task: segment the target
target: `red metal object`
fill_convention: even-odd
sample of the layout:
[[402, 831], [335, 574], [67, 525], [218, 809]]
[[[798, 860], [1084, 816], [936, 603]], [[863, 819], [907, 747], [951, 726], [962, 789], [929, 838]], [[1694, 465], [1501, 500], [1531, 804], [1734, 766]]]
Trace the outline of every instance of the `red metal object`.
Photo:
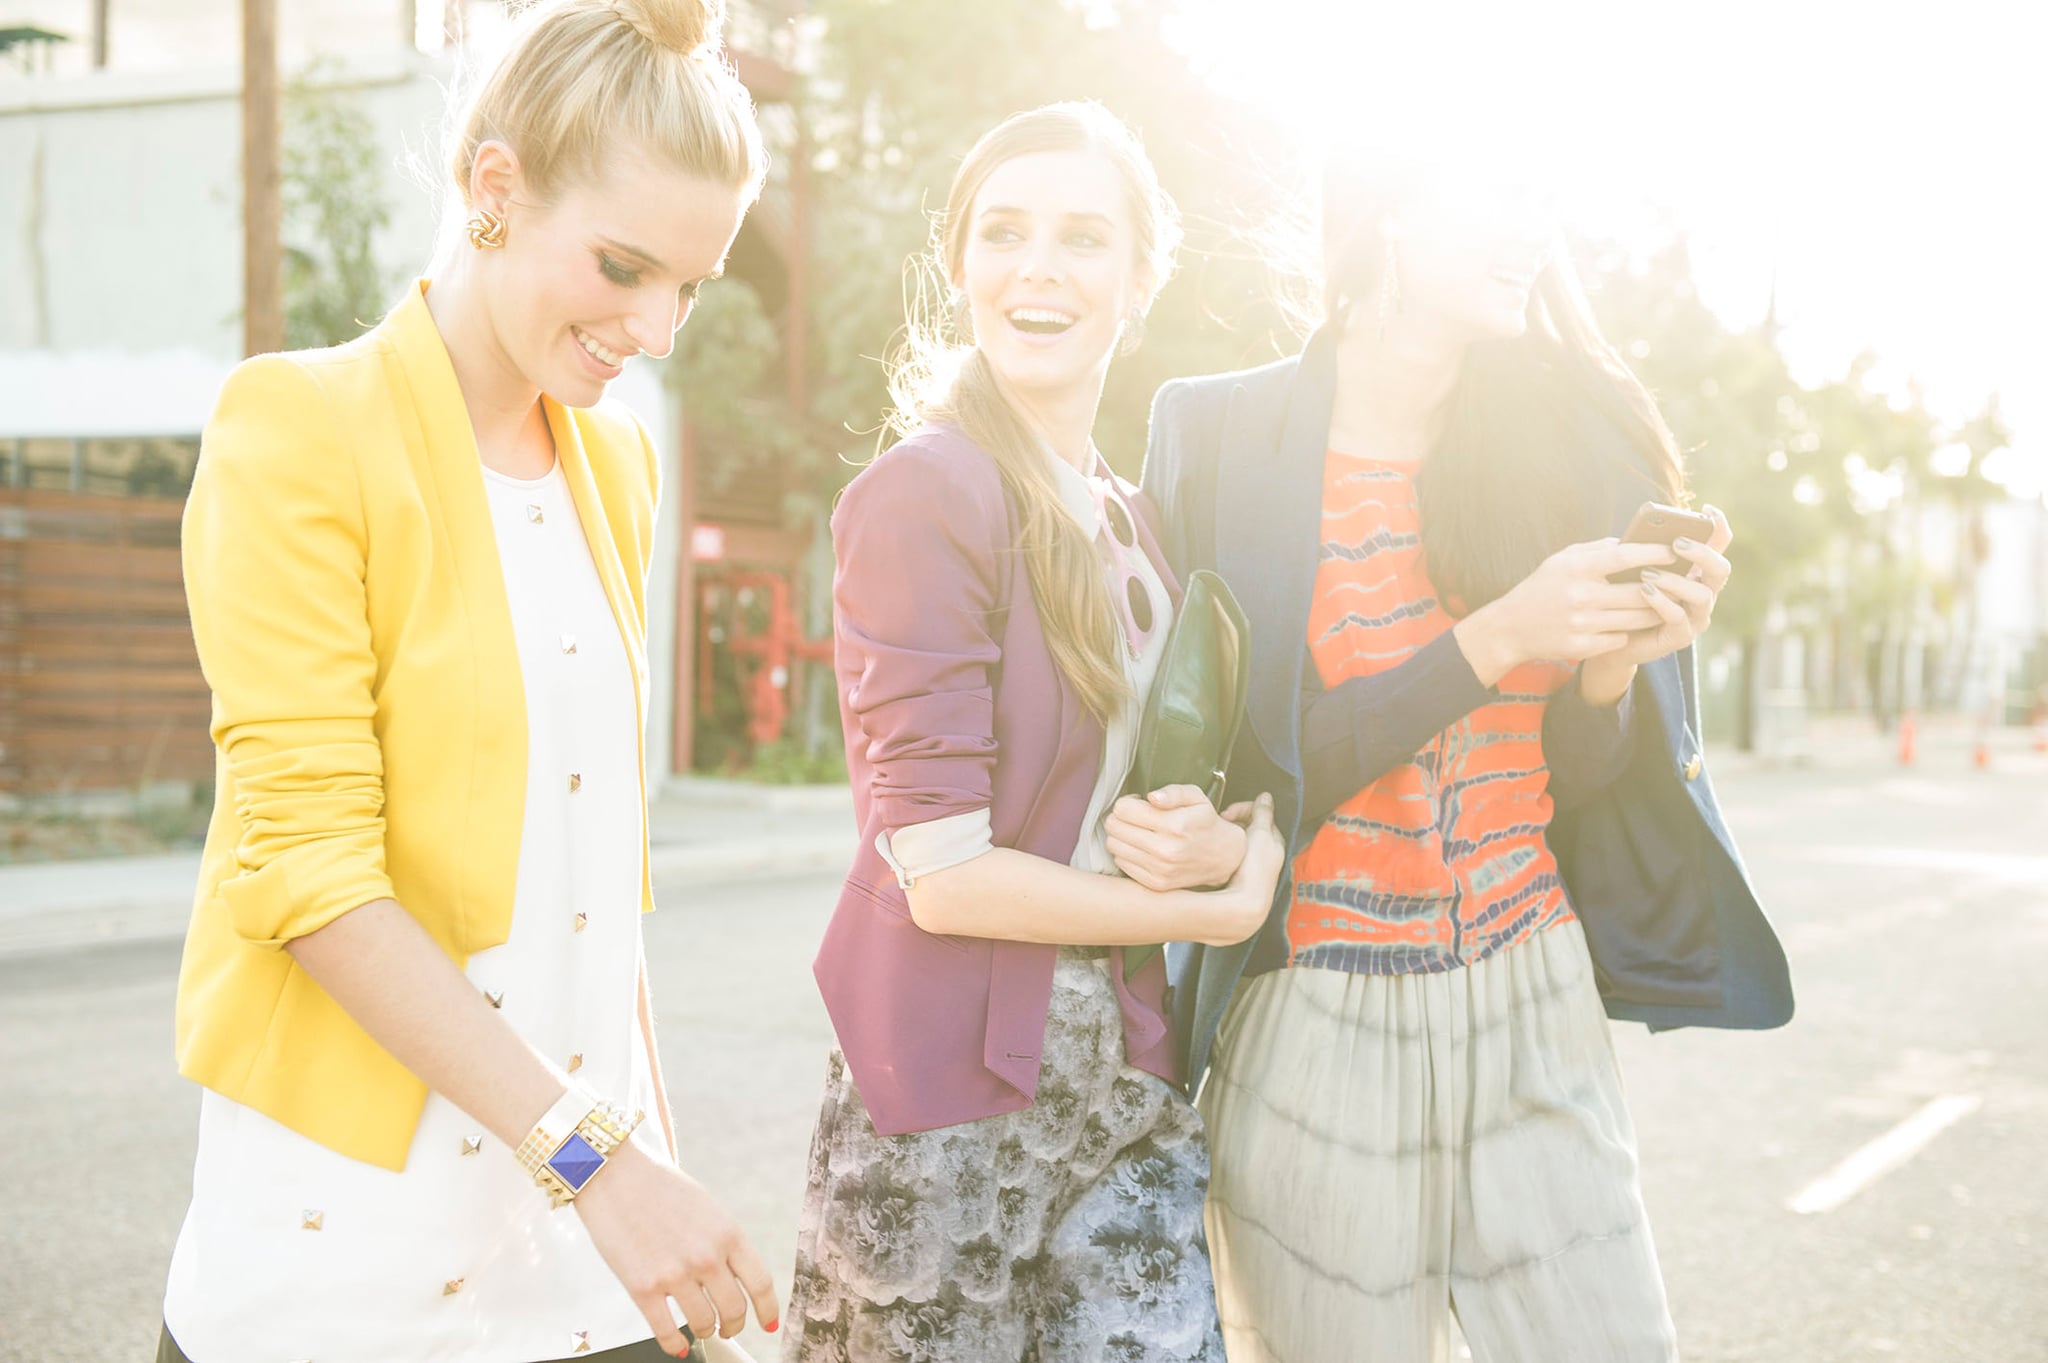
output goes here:
[[[759, 571], [705, 572], [698, 579], [698, 712], [712, 714], [712, 649], [719, 646], [736, 659], [748, 717], [749, 737], [757, 744], [769, 744], [781, 737], [789, 717], [789, 682], [795, 661], [829, 661], [832, 655], [831, 640], [805, 640], [793, 606], [790, 579], [782, 573]], [[752, 628], [750, 592], [765, 597], [766, 627], [757, 632]], [[714, 641], [711, 634], [722, 626], [724, 638]], [[712, 599], [715, 592], [725, 595], [722, 603]]]

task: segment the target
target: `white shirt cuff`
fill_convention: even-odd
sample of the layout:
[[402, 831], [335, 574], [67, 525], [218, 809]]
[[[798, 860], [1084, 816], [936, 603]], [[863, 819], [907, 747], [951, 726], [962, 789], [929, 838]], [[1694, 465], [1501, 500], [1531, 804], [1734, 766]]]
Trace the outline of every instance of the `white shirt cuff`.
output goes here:
[[876, 834], [876, 848], [895, 874], [899, 885], [907, 890], [920, 878], [972, 860], [993, 848], [990, 810], [982, 809], [898, 828], [893, 835], [886, 831]]

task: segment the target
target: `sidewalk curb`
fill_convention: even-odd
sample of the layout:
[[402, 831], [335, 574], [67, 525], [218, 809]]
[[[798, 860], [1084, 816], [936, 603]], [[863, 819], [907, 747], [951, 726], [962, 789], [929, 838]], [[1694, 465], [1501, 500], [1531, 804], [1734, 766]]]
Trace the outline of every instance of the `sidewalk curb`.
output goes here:
[[[197, 853], [82, 863], [37, 864], [29, 867], [0, 867], [0, 958], [96, 946], [176, 941], [186, 934], [200, 858]], [[677, 892], [739, 881], [840, 872], [850, 863], [857, 838], [851, 833], [768, 836], [718, 844], [656, 844], [650, 852], [650, 867], [659, 899]], [[25, 907], [9, 901], [21, 888], [8, 880], [26, 881], [31, 871], [44, 881], [74, 880], [78, 888], [54, 896], [55, 901]], [[94, 872], [130, 882], [126, 887], [86, 888]], [[151, 889], [138, 889], [135, 884], [147, 877], [158, 881]]]

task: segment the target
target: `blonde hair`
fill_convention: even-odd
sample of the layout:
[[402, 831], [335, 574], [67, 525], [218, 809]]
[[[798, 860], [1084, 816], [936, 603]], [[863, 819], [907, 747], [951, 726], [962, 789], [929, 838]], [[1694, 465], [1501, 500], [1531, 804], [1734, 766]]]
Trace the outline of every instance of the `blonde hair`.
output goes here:
[[1053, 660], [1092, 714], [1105, 721], [1127, 697], [1128, 687], [1118, 657], [1123, 633], [1092, 538], [1063, 507], [1038, 434], [1002, 393], [991, 367], [945, 303], [962, 268], [973, 201], [996, 168], [1020, 155], [1090, 150], [1107, 158], [1127, 189], [1135, 235], [1133, 267], [1146, 273], [1155, 292], [1171, 273], [1180, 234], [1177, 212], [1136, 136], [1104, 107], [1091, 101], [1057, 103], [1012, 116], [982, 137], [966, 155], [953, 181], [943, 213], [935, 220], [930, 255], [915, 264], [907, 339], [890, 366], [891, 429], [901, 436], [928, 422], [954, 423], [994, 459], [1017, 522], [1017, 538]]
[[525, 9], [510, 46], [484, 77], [459, 115], [449, 170], [466, 207], [476, 152], [485, 141], [502, 140], [516, 152], [526, 181], [543, 196], [594, 178], [622, 150], [640, 150], [684, 171], [740, 189], [748, 203], [759, 195], [768, 165], [750, 96], [723, 55], [719, 39], [724, 0], [541, 0]]

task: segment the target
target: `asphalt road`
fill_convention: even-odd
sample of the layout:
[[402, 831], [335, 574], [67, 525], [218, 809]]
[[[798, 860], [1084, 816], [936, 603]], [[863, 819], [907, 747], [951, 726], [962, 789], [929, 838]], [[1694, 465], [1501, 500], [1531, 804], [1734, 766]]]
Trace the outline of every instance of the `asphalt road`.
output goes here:
[[[2048, 1362], [2048, 836], [2048, 764], [2020, 763], [1998, 772], [1739, 772], [1721, 776], [1723, 801], [1795, 957], [1801, 1013], [1790, 1029], [1763, 1035], [1617, 1032], [1639, 1129], [1645, 1181], [1685, 1357], [1695, 1363], [1869, 1360]], [[197, 1095], [171, 1072], [170, 1015], [178, 945], [162, 941], [0, 958], [0, 1361], [64, 1363], [151, 1357], [163, 1276], [186, 1196]], [[666, 1062], [680, 1109], [685, 1160], [734, 1210], [786, 1287], [806, 1147], [829, 1033], [806, 966], [834, 888], [828, 876], [673, 892], [647, 927]], [[774, 1342], [756, 1333], [746, 1343], [766, 1363]]]

